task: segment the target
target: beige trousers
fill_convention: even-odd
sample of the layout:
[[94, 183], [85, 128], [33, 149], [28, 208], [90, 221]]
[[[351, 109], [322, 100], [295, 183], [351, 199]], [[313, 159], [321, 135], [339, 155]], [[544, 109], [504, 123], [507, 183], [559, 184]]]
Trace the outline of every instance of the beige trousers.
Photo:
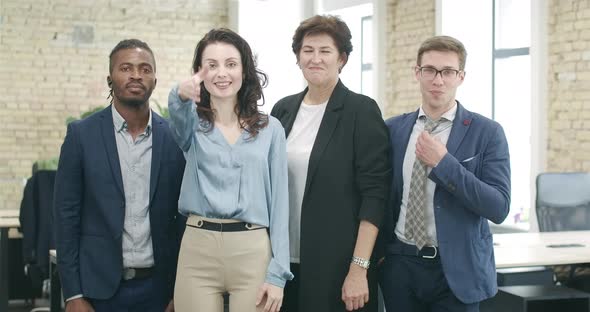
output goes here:
[[223, 293], [229, 292], [229, 312], [251, 312], [262, 311], [263, 305], [256, 307], [256, 296], [260, 286], [264, 283], [268, 264], [271, 256], [271, 250], [269, 238], [265, 228], [246, 231], [232, 232], [220, 232], [194, 228], [200, 220], [221, 223], [240, 222], [236, 220], [203, 218], [192, 214], [188, 219], [186, 228], [181, 244], [177, 272], [174, 296], [175, 312], [223, 312]]

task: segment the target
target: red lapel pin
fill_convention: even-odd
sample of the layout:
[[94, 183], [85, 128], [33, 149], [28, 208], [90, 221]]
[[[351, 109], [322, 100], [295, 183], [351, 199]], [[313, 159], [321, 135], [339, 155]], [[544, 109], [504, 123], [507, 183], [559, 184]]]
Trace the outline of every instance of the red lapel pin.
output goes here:
[[471, 121], [472, 120], [466, 119], [464, 121], [463, 119], [463, 124], [466, 126], [470, 125]]

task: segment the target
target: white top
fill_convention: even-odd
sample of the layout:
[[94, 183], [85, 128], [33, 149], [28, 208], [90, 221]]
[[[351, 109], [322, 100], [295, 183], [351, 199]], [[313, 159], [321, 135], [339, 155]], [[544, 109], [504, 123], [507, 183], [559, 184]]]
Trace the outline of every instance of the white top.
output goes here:
[[306, 182], [310, 155], [328, 102], [315, 105], [309, 105], [302, 102], [290, 133], [287, 139], [287, 148], [289, 192], [289, 226], [290, 248], [290, 258], [292, 263], [299, 263], [300, 245], [301, 211]]
[[[403, 190], [402, 199], [398, 221], [395, 229], [395, 233], [400, 240], [405, 243], [415, 245], [413, 241], [406, 239], [405, 234], [405, 220], [410, 188], [410, 184], [414, 162], [416, 160], [415, 153], [415, 149], [418, 136], [424, 131], [424, 127], [426, 120], [419, 117], [426, 115], [421, 107], [420, 107], [418, 118], [413, 128], [407, 147], [403, 164]], [[430, 241], [436, 246], [437, 242], [436, 227], [434, 217], [434, 207], [433, 203], [436, 184], [431, 179], [426, 179], [426, 190], [425, 195], [426, 199], [426, 211], [425, 215], [428, 235]], [[452, 128], [452, 122], [456, 116], [457, 106], [456, 104], [441, 116], [451, 122], [442, 123], [432, 134], [435, 139], [446, 145]], [[427, 174], [429, 174], [432, 168], [428, 167]]]

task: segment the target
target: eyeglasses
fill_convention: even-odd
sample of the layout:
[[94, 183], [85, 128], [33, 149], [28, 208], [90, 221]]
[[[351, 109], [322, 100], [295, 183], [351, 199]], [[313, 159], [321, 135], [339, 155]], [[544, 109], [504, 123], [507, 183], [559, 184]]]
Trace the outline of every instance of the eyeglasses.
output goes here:
[[428, 80], [434, 80], [439, 73], [440, 73], [441, 77], [444, 81], [451, 81], [455, 79], [458, 75], [461, 70], [454, 69], [450, 68], [446, 68], [441, 70], [437, 70], [436, 68], [432, 67], [417, 67], [417, 68], [420, 72], [421, 77]]

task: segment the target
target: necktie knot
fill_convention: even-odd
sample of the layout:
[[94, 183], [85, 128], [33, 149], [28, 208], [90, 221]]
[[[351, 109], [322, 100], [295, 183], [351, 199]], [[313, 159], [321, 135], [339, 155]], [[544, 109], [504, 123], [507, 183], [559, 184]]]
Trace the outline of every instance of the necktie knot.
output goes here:
[[424, 130], [430, 133], [434, 132], [438, 126], [447, 121], [447, 119], [443, 117], [442, 117], [437, 120], [433, 120], [425, 116], [424, 117], [422, 117], [426, 119], [424, 127]]

